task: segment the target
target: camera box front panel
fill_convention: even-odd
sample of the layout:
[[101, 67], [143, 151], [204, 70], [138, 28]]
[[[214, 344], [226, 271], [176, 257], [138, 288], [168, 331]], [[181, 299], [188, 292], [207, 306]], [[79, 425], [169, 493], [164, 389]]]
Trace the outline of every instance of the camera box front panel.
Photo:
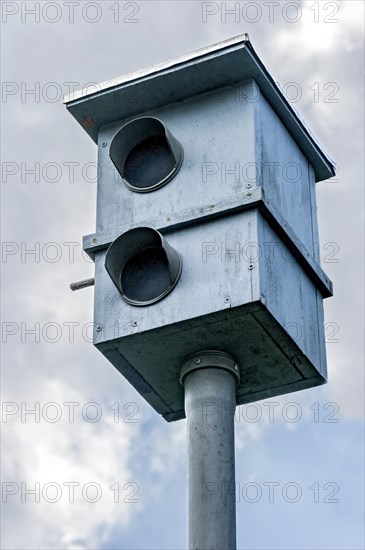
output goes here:
[[96, 254], [95, 286], [95, 322], [104, 328], [97, 335], [97, 342], [105, 341], [128, 335], [134, 326], [138, 326], [138, 332], [146, 332], [165, 325], [170, 325], [184, 320], [207, 315], [213, 312], [258, 300], [260, 296], [259, 287], [259, 271], [257, 267], [250, 269], [250, 259], [251, 249], [248, 243], [257, 243], [257, 211], [252, 210], [206, 223], [184, 228], [164, 235], [169, 244], [179, 253], [182, 261], [182, 270], [180, 279], [173, 291], [162, 300], [150, 306], [136, 307], [125, 302], [105, 269], [105, 251]]
[[253, 81], [244, 84], [240, 83], [233, 87], [224, 88], [152, 111], [142, 113], [138, 116], [152, 116], [162, 121], [183, 147], [183, 161], [180, 169], [170, 182], [159, 189], [148, 193], [137, 193], [130, 190], [126, 185], [111, 161], [109, 156], [110, 144], [120, 128], [132, 119], [128, 119], [100, 128], [98, 140], [99, 150], [99, 170], [97, 208], [97, 232], [116, 234], [132, 227], [152, 222], [157, 228], [167, 225], [171, 214], [197, 209], [211, 205], [213, 211], [216, 203], [227, 197], [236, 196], [239, 205], [241, 193], [247, 192], [247, 184], [255, 186], [255, 153], [254, 102], [246, 100], [252, 96], [254, 85]]

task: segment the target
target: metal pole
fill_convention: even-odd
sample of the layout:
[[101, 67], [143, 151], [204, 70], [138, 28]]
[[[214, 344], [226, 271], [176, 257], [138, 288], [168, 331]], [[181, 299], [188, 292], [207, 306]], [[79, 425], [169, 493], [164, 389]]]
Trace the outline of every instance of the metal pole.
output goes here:
[[216, 351], [203, 351], [188, 358], [182, 367], [181, 380], [185, 390], [185, 409], [187, 420], [188, 477], [188, 550], [236, 550], [235, 452], [234, 443], [234, 415], [236, 404], [236, 386], [239, 379], [239, 367], [229, 355]]

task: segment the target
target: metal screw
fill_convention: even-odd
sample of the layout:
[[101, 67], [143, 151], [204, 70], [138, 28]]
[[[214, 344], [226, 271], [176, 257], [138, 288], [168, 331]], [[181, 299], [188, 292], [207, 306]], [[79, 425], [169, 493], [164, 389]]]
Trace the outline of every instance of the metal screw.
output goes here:
[[247, 183], [246, 185], [246, 189], [247, 187], [248, 189], [252, 187], [252, 184], [251, 183]]
[[102, 143], [102, 147], [106, 147], [107, 143], [105, 141], [103, 142]]
[[102, 326], [98, 325], [97, 324], [96, 330], [97, 332], [101, 332], [102, 330]]
[[249, 270], [253, 270], [254, 268], [254, 264], [250, 263], [252, 264], [249, 264], [248, 268]]
[[137, 327], [138, 326], [138, 322], [136, 321], [135, 321], [132, 323], [134, 327]]
[[228, 297], [226, 297], [224, 301], [226, 302], [224, 303], [229, 303], [230, 302], [230, 298]]
[[194, 364], [199, 364], [203, 361], [199, 358], [196, 358], [194, 362], [196, 363]]

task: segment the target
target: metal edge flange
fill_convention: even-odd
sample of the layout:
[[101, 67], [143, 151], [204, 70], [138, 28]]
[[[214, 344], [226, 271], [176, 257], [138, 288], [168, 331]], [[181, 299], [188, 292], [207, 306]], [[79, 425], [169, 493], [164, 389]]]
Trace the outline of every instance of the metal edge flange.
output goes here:
[[234, 376], [238, 385], [240, 381], [240, 371], [238, 363], [228, 354], [224, 352], [213, 350], [206, 350], [201, 352], [190, 355], [183, 364], [180, 375], [180, 382], [183, 386], [187, 375], [196, 370], [207, 368], [220, 368], [231, 372]]

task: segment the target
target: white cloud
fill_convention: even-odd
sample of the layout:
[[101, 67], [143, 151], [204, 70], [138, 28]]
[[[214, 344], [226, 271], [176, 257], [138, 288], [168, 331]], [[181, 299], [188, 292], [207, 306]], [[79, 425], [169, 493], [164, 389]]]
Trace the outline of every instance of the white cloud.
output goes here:
[[[3, 425], [4, 458], [3, 463], [3, 490], [5, 481], [18, 483], [19, 491], [16, 495], [8, 496], [7, 503], [2, 505], [7, 520], [3, 528], [3, 540], [7, 548], [38, 548], [38, 546], [67, 549], [86, 548], [100, 548], [115, 525], [125, 528], [142, 505], [128, 502], [128, 498], [138, 487], [131, 464], [134, 441], [138, 438], [139, 424], [114, 423], [112, 413], [105, 415], [96, 423], [86, 422], [80, 411], [87, 401], [83, 394], [68, 386], [63, 380], [38, 380], [43, 386], [43, 399], [40, 404], [40, 423], [35, 422], [33, 416], [27, 415], [25, 424], [20, 421], [20, 415], [10, 416]], [[40, 503], [34, 502], [35, 497], [31, 495], [26, 496], [25, 502], [21, 502], [21, 485], [22, 481], [27, 489], [33, 489], [38, 482], [40, 489]], [[44, 405], [52, 401], [58, 403], [63, 416], [57, 423], [48, 422], [57, 412], [55, 408], [45, 409]], [[82, 404], [75, 408], [75, 423], [70, 423], [70, 409], [64, 406], [65, 395], [69, 401]], [[114, 502], [115, 489], [110, 489], [115, 483], [119, 483], [120, 497], [118, 504]], [[74, 497], [74, 502], [70, 502], [70, 487], [63, 483], [76, 482]], [[54, 504], [47, 501], [57, 495], [57, 490], [61, 490], [61, 499]], [[95, 498], [97, 490], [101, 491], [101, 499], [97, 503], [87, 502]], [[96, 414], [96, 408], [90, 407], [86, 414], [91, 418]], [[49, 487], [47, 492], [47, 483], [56, 483], [56, 488]], [[32, 407], [28, 401], [27, 408]]]
[[[308, 57], [323, 55], [333, 55], [335, 50], [344, 48], [349, 51], [362, 46], [363, 38], [363, 28], [364, 6], [363, 2], [348, 0], [341, 2], [303, 2], [301, 9], [302, 16], [297, 22], [282, 27], [274, 36], [275, 45], [281, 48], [282, 52], [295, 52], [295, 57], [308, 59]], [[295, 19], [294, 12], [288, 16]]]

